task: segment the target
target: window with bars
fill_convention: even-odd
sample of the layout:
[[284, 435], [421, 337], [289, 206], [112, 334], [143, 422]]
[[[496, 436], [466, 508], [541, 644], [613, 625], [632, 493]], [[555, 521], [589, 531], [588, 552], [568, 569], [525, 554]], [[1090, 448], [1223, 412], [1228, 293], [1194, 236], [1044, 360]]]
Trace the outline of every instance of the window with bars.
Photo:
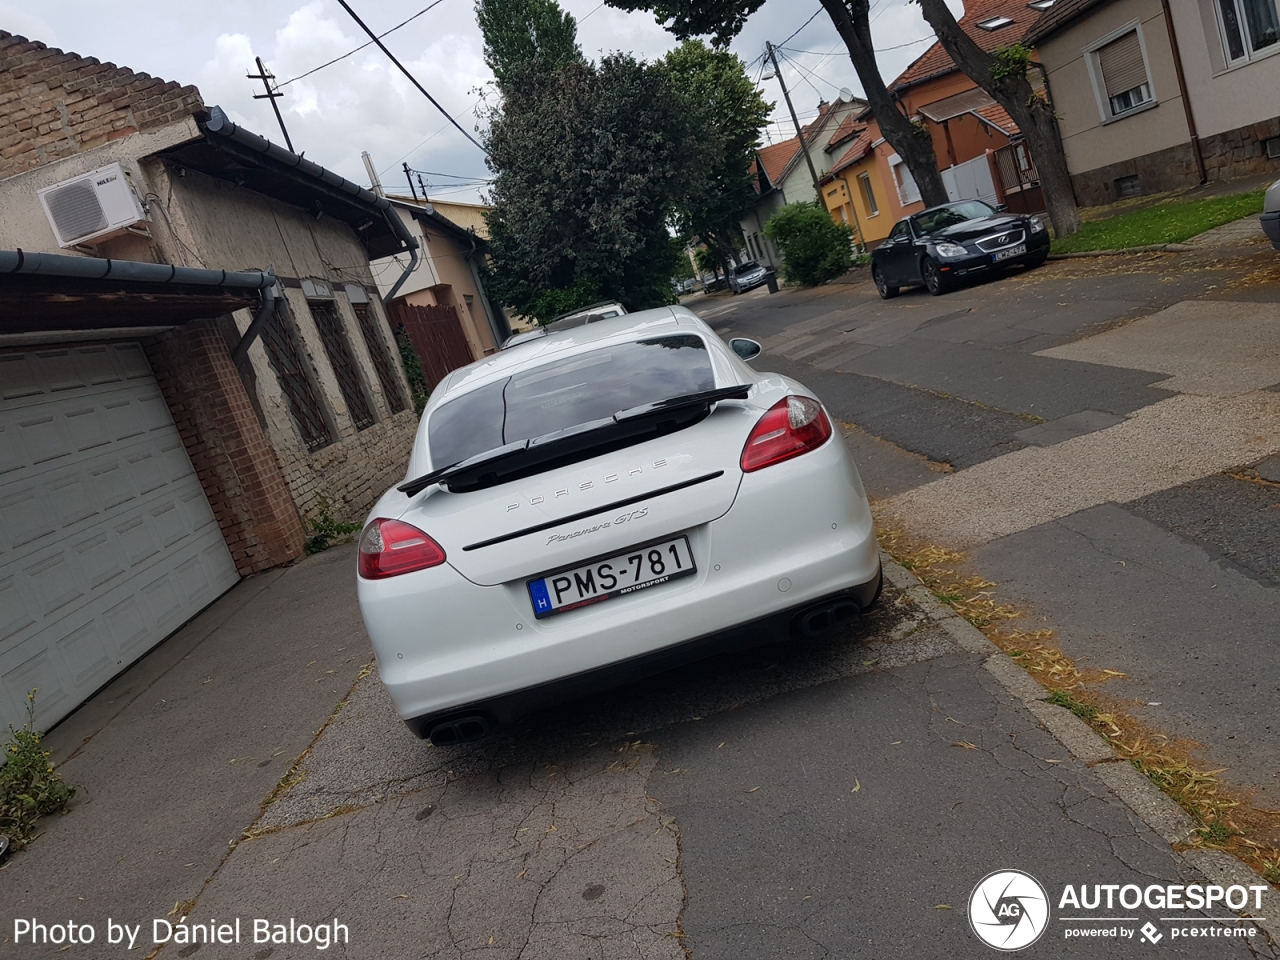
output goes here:
[[369, 303], [352, 303], [353, 307], [384, 395], [389, 407], [394, 414], [405, 410], [407, 405], [394, 364], [389, 354], [384, 338], [380, 334], [377, 326], [378, 322]]
[[361, 377], [340, 316], [335, 303], [330, 300], [309, 300], [308, 305], [353, 423], [357, 430], [362, 430], [374, 425], [375, 419], [370, 402], [365, 392]]
[[277, 299], [275, 312], [262, 328], [261, 339], [270, 362], [277, 376], [289, 408], [308, 451], [314, 451], [331, 444], [333, 440], [319, 395], [303, 357], [285, 301]]

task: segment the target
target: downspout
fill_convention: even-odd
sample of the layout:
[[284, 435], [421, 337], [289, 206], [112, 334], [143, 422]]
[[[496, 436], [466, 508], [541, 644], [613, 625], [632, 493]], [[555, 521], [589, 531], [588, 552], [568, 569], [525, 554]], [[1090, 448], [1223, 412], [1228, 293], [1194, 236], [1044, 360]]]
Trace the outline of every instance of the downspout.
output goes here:
[[389, 304], [419, 264], [419, 241], [410, 234], [399, 214], [393, 207], [384, 211], [388, 225], [409, 251], [410, 255], [410, 260], [408, 265], [392, 287], [382, 300], [384, 306]]
[[1183, 69], [1179, 46], [1168, 0], [1161, 0], [1162, 11], [1165, 20], [1174, 63], [1177, 82], [1184, 109], [1187, 126], [1200, 184], [1206, 183], [1208, 178], [1197, 130], [1193, 115]]
[[[232, 362], [237, 363], [247, 352], [249, 348], [259, 335], [263, 326], [274, 312], [276, 307], [275, 285], [262, 288], [262, 303], [251, 323], [231, 353]], [[268, 267], [268, 273], [273, 269]]]

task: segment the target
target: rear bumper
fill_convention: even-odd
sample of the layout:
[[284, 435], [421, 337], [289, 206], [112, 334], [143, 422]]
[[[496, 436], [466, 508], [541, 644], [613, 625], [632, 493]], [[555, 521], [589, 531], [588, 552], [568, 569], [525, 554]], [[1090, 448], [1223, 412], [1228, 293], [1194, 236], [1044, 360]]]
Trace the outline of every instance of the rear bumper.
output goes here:
[[1271, 241], [1274, 248], [1280, 249], [1280, 211], [1262, 213], [1260, 217], [1260, 221], [1263, 231]]
[[488, 699], [406, 719], [405, 723], [416, 736], [427, 740], [436, 724], [452, 719], [477, 716], [498, 724], [509, 723], [540, 708], [581, 699], [595, 693], [635, 682], [651, 676], [721, 654], [745, 650], [787, 640], [804, 641], [800, 623], [806, 612], [845, 602], [865, 611], [880, 594], [883, 572], [878, 568], [870, 582], [777, 613], [621, 661]]
[[629, 678], [651, 657], [691, 643], [691, 656], [706, 656], [696, 648], [734, 642], [732, 638], [707, 639], [734, 632], [740, 645], [751, 645], [739, 628], [781, 616], [784, 624], [795, 612], [837, 594], [874, 595], [879, 568], [879, 551], [865, 494], [851, 458], [838, 434], [818, 450], [743, 477], [734, 505], [719, 519], [688, 529], [663, 533], [688, 535], [698, 573], [655, 589], [540, 620], [535, 619], [523, 579], [487, 587], [468, 581], [449, 564], [386, 580], [357, 582], [362, 612], [377, 656], [380, 676], [402, 718], [422, 724], [482, 704], [497, 704], [487, 713], [524, 709], [533, 689], [567, 697], [583, 675], [592, 675], [592, 688], [608, 682], [612, 669]]

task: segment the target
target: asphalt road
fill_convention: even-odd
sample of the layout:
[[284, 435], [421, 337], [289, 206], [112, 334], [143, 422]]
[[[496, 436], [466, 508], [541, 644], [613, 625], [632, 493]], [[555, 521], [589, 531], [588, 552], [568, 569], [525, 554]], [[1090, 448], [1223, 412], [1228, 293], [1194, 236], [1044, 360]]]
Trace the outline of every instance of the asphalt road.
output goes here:
[[813, 388], [837, 417], [858, 427], [869, 458], [892, 446], [919, 456], [921, 467], [870, 489], [891, 511], [946, 545], [967, 548], [972, 569], [999, 583], [1000, 594], [1055, 631], [1064, 650], [1087, 666], [1119, 670], [1132, 678], [1109, 689], [1155, 728], [1203, 744], [1204, 761], [1256, 794], [1263, 806], [1280, 807], [1280, 739], [1275, 705], [1280, 683], [1280, 484], [1265, 481], [1280, 446], [1280, 282], [1272, 257], [1254, 252], [1057, 262], [935, 298], [916, 290], [884, 303], [867, 282], [802, 291], [693, 299], [687, 303], [724, 335], [752, 337], [766, 346], [755, 366], [788, 374]]

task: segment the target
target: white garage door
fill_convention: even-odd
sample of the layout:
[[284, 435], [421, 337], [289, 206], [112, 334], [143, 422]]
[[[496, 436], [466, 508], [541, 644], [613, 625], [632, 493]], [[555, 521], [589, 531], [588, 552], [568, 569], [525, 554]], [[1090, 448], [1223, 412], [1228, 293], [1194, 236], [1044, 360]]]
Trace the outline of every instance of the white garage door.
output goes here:
[[40, 348], [0, 355], [0, 732], [25, 721], [27, 693], [36, 688], [36, 725], [46, 729], [238, 580], [234, 564], [141, 347], [136, 342], [105, 345]]

